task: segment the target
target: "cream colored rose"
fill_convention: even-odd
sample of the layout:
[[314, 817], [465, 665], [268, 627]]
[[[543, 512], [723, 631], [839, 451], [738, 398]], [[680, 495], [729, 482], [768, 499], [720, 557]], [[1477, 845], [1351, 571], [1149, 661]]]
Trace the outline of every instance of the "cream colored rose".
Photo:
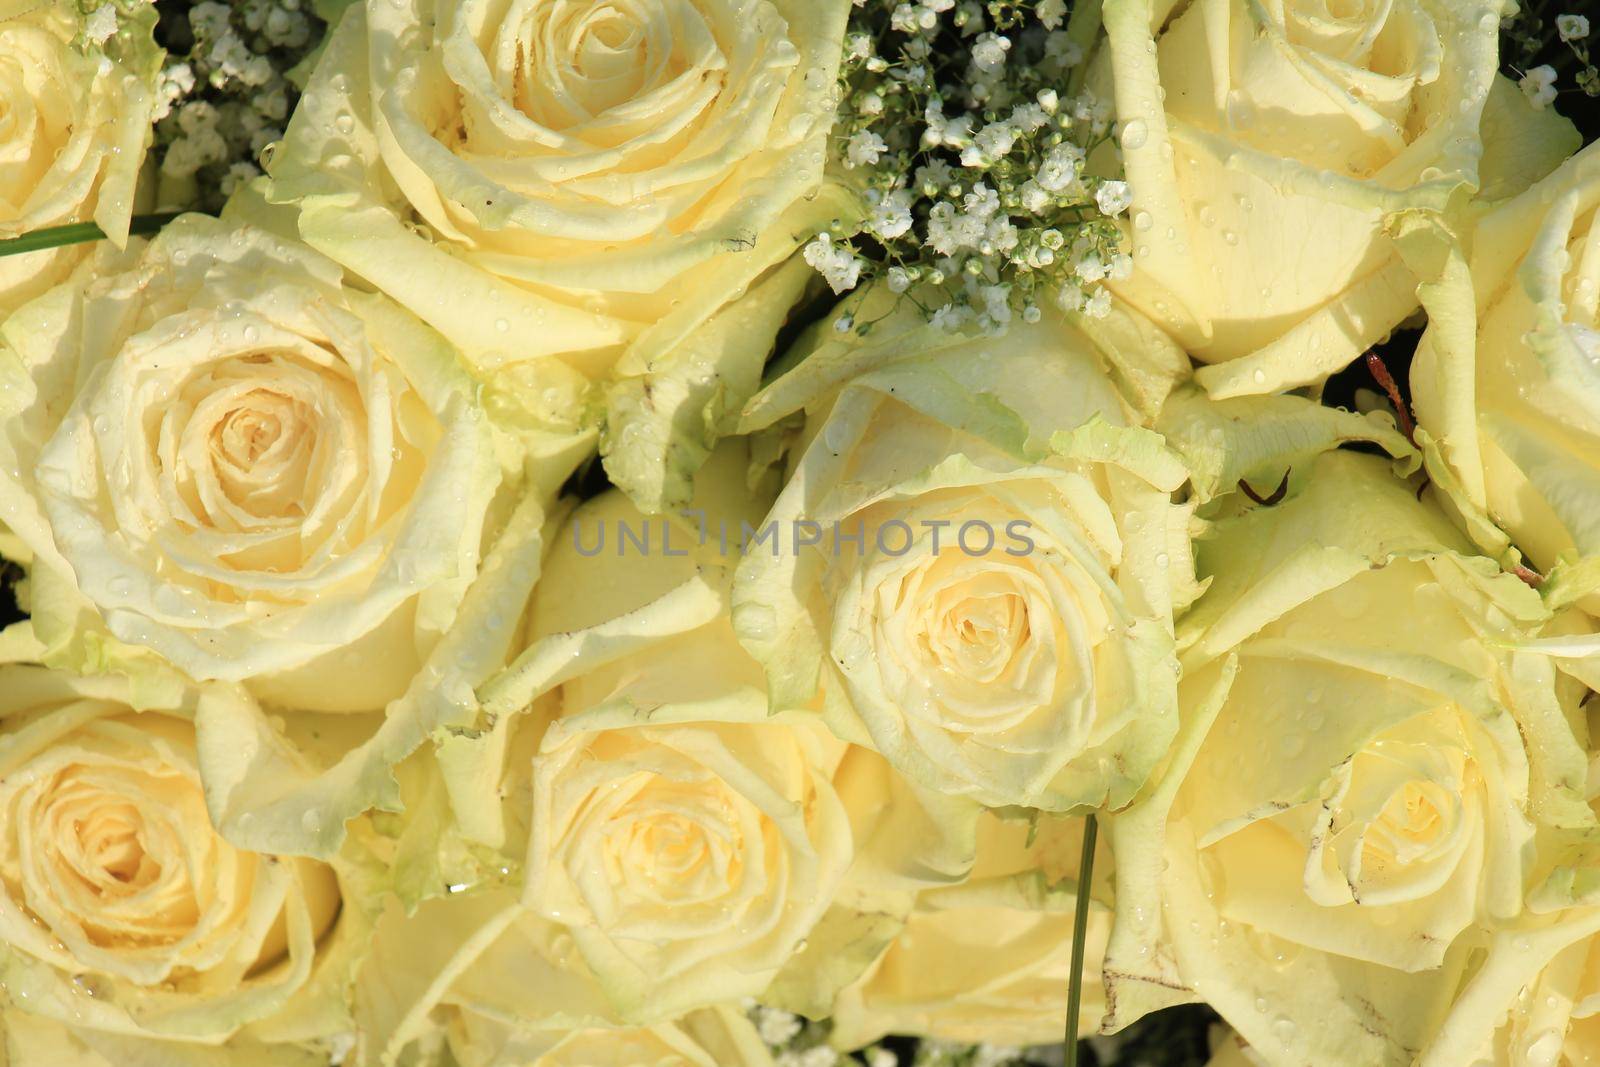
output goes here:
[[[759, 667], [738, 648], [720, 601], [718, 616], [696, 626], [686, 611], [672, 633], [614, 663], [598, 662], [560, 686], [556, 718], [531, 765], [532, 826], [526, 861], [524, 903], [539, 918], [563, 926], [619, 1016], [631, 1020], [665, 1019], [692, 1007], [760, 993], [804, 940], [830, 902], [852, 854], [849, 820], [831, 781], [845, 749], [814, 721], [788, 715], [768, 716]], [[700, 580], [689, 559], [642, 559], [636, 577], [617, 590], [637, 603], [642, 594]], [[534, 633], [569, 634], [596, 610], [546, 588], [535, 595]], [[576, 512], [572, 524], [644, 522], [616, 493]], [[594, 566], [568, 573], [596, 598]], [[645, 609], [664, 615], [660, 600]], [[551, 578], [564, 570], [552, 559]]]
[[[683, 457], [678, 443], [697, 428], [678, 424], [719, 402], [718, 387], [753, 389], [776, 330], [809, 279], [803, 266], [781, 267], [802, 242], [846, 208], [819, 192], [848, 3], [843, 0], [624, 0], [578, 5], [552, 0], [370, 1], [352, 6], [336, 30], [272, 165], [273, 199], [298, 205], [302, 235], [443, 332], [493, 383], [510, 419], [536, 434], [578, 432], [588, 384], [616, 372], [606, 447], [613, 476], [656, 507], [686, 499], [684, 479], [704, 459], [704, 441]], [[700, 329], [726, 308], [740, 320]], [[658, 408], [639, 409], [640, 392], [654, 396]], [[752, 305], [735, 303], [750, 288]]]
[[[1059, 1042], [1067, 1005], [1083, 819], [1041, 815], [1035, 827], [1026, 819], [1002, 819], [987, 813], [979, 819], [976, 862], [962, 883], [921, 891], [900, 933], [860, 980], [843, 990], [834, 1005], [832, 1041], [842, 1049], [858, 1048], [889, 1034], [906, 1034], [961, 1043], [1021, 1046]], [[1094, 1033], [1105, 1008], [1099, 969], [1111, 923], [1110, 892], [1112, 873], [1109, 851], [1103, 849], [1092, 872], [1098, 900], [1092, 903], [1085, 952], [1081, 1034]]]
[[1515, 1064], [1519, 1067], [1593, 1067], [1600, 1059], [1600, 915], [1592, 899], [1586, 906], [1486, 938], [1487, 960], [1468, 982], [1417, 1062], [1423, 1067], [1441, 1067], [1456, 1063]]
[[[643, 516], [614, 490], [580, 506], [552, 536], [546, 568], [528, 613], [527, 647], [502, 674], [480, 689], [481, 718], [439, 741], [438, 760], [457, 824], [471, 840], [503, 851], [507, 868], [425, 908], [426, 921], [380, 933], [370, 981], [362, 980], [367, 1030], [388, 1057], [427, 1033], [429, 1014], [443, 1004], [514, 1030], [517, 1047], [536, 1048], [555, 1030], [657, 1024], [696, 1009], [761, 994], [798, 951], [832, 902], [852, 857], [852, 825], [832, 779], [848, 749], [808, 716], [769, 713], [760, 669], [737, 644], [726, 618], [726, 565], [714, 539], [698, 545], [692, 522]], [[750, 508], [740, 460], [729, 455], [726, 502], [736, 515]], [[616, 549], [621, 526], [650, 541], [653, 552]]]
[[[567, 927], [579, 952], [624, 1018], [660, 1018], [708, 1001], [758, 993], [802, 942], [826, 906], [850, 858], [849, 823], [830, 781], [839, 746], [816, 725], [787, 718], [674, 723], [671, 716], [628, 708], [565, 717], [551, 727], [533, 767], [534, 830], [528, 853], [526, 902], [536, 915]], [[689, 644], [671, 653], [704, 664], [703, 651]], [[644, 677], [660, 676], [664, 663]]]
[[450, 1051], [463, 1067], [482, 1067], [513, 1063], [534, 1067], [768, 1067], [773, 1058], [751, 1022], [735, 1007], [720, 1006], [693, 1011], [674, 1021], [633, 1029], [596, 1028], [527, 1033], [510, 1031], [497, 1020], [464, 1012], [451, 1016], [448, 1025]]
[[1535, 113], [1511, 84], [1495, 75], [1502, 4], [1425, 0], [1167, 2], [1163, 0], [1113, 0], [1104, 6], [1123, 157], [1134, 197], [1131, 213], [1135, 274], [1112, 289], [1166, 327], [1205, 366], [1196, 377], [1216, 397], [1269, 393], [1317, 382], [1350, 362], [1415, 311], [1417, 281], [1384, 231], [1386, 219], [1407, 208], [1442, 211], [1464, 186], [1502, 197], [1551, 169], [1578, 144], [1575, 131], [1554, 113]]
[[[0, 241], [50, 227], [92, 220], [119, 245], [126, 241], [135, 199], [135, 185], [150, 137], [153, 84], [162, 57], [150, 34], [156, 18], [153, 6], [138, 1], [107, 5], [115, 20], [108, 38], [92, 38], [83, 5], [67, 0], [0, 1]], [[88, 251], [78, 245], [0, 258], [0, 319], [64, 279]]]
[[[1591, 827], [1561, 832], [1547, 832], [1541, 840], [1525, 912], [1517, 921], [1481, 936], [1480, 962], [1445, 1013], [1418, 1061], [1419, 1067], [1442, 1067], [1457, 1063], [1510, 1063], [1526, 1067], [1591, 1067], [1600, 1062], [1600, 847], [1600, 837]], [[1589, 692], [1585, 711], [1576, 718], [1595, 766], [1595, 726], [1600, 723], [1600, 694]], [[1600, 799], [1600, 780], [1591, 773], [1588, 791], [1591, 807]], [[1572, 624], [1571, 616], [1558, 622]]]
[[975, 339], [914, 330], [879, 343], [871, 369], [852, 378], [834, 359], [811, 356], [757, 397], [750, 408], [766, 423], [803, 404], [810, 416], [787, 483], [763, 526], [750, 531], [733, 596], [733, 622], [744, 644], [764, 663], [778, 706], [805, 706], [820, 690], [827, 722], [841, 738], [875, 749], [902, 773], [935, 792], [984, 803], [1053, 809], [1126, 803], [1175, 730], [1171, 614], [1195, 594], [1189, 551], [1189, 510], [1171, 500], [1186, 471], [1155, 434], [1136, 427], [1088, 339], [1055, 318], [1035, 325], [1017, 324], [1002, 339]]
[[327, 960], [329, 944], [347, 956], [349, 939], [329, 932], [341, 907], [340, 881], [327, 864], [242, 851], [218, 836], [208, 816], [192, 724], [195, 696], [173, 709], [136, 712], [127, 704], [129, 687], [120, 679], [82, 679], [38, 666], [0, 666], [0, 939], [0, 982], [12, 1010], [52, 1018], [76, 1031], [215, 1044], [240, 1033], [249, 1040], [294, 1031], [313, 1038], [319, 998], [337, 990], [338, 965]]
[[1223, 520], [1199, 550], [1199, 569], [1213, 584], [1179, 627], [1186, 675], [1179, 694], [1186, 726], [1164, 778], [1111, 827], [1118, 865], [1119, 920], [1106, 956], [1118, 1027], [1157, 1004], [1193, 995], [1211, 1003], [1268, 1062], [1411, 1063], [1458, 984], [1481, 927], [1516, 921], [1534, 865], [1534, 827], [1587, 829], [1595, 823], [1585, 799], [1586, 757], [1572, 726], [1581, 691], [1542, 655], [1524, 648], [1549, 617], [1536, 592], [1472, 552], [1442, 514], [1425, 506], [1375, 458], [1337, 451], [1321, 457], [1286, 501]]
[[0, 333], [0, 513], [52, 577], [36, 585], [32, 608], [41, 635], [59, 661], [97, 669], [107, 657], [105, 631], [126, 645], [151, 649], [195, 679], [247, 680], [259, 695], [301, 710], [375, 710], [404, 692], [450, 625], [478, 566], [503, 468], [475, 391], [444, 341], [386, 300], [344, 287], [339, 267], [310, 250], [256, 230], [190, 215], [146, 247], [119, 257], [104, 249], [96, 277], [86, 274], [12, 315]]
[[[1412, 373], [1419, 423], [1436, 440], [1429, 465], [1482, 549], [1498, 557], [1513, 545], [1540, 571], [1559, 571], [1549, 591], [1554, 603], [1580, 602], [1591, 614], [1600, 615], [1600, 228], [1592, 223], [1600, 197], [1600, 154], [1591, 147], [1523, 194], [1487, 214], [1470, 235], [1470, 259], [1451, 254], [1427, 303], [1431, 321]], [[1416, 232], [1409, 238], [1420, 245], [1440, 241], [1443, 231]]]

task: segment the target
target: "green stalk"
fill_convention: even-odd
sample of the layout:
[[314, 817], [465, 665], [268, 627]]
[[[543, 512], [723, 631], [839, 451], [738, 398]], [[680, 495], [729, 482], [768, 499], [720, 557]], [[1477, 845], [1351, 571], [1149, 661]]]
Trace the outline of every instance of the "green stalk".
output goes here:
[[[103, 240], [107, 235], [96, 223], [70, 224], [33, 231], [14, 238], [0, 240], [0, 258], [79, 243]], [[130, 222], [130, 236], [144, 236], [156, 233], [167, 223], [178, 217], [180, 213], [170, 212], [133, 216]]]
[[1083, 966], [1093, 864], [1097, 835], [1097, 820], [1092, 812], [1086, 817], [1077, 883], [1067, 1014], [1065, 1028], [1065, 1056], [1064, 1067], [1077, 1067], [1079, 1043], [1078, 1035], [1083, 979]]

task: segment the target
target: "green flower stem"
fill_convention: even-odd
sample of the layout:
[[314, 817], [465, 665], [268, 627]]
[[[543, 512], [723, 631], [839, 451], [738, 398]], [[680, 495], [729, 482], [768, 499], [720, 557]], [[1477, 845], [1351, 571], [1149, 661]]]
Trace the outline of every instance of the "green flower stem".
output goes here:
[[[0, 241], [0, 257], [23, 254], [73, 244], [105, 239], [106, 233], [95, 223], [76, 223], [33, 231], [18, 237]], [[170, 212], [134, 216], [130, 222], [130, 236], [146, 236], [157, 232], [181, 213]]]
[[1093, 813], [1086, 815], [1078, 878], [1071, 957], [1071, 965], [1065, 1033], [1065, 1056], [1064, 1067], [1076, 1067], [1078, 1060], [1078, 1032], [1083, 981], [1083, 966], [1093, 864], [1097, 835], [1097, 822]]

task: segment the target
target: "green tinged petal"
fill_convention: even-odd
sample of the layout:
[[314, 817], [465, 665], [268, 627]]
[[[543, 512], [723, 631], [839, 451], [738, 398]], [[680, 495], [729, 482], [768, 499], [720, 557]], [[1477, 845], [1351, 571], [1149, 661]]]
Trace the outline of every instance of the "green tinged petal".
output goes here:
[[1156, 426], [1186, 465], [1193, 486], [1202, 503], [1236, 490], [1242, 480], [1263, 498], [1298, 466], [1304, 470], [1317, 456], [1347, 443], [1368, 442], [1378, 445], [1395, 458], [1401, 470], [1415, 470], [1416, 452], [1394, 426], [1393, 418], [1380, 414], [1361, 414], [1328, 407], [1291, 395], [1211, 401], [1199, 390], [1187, 389], [1174, 395]]

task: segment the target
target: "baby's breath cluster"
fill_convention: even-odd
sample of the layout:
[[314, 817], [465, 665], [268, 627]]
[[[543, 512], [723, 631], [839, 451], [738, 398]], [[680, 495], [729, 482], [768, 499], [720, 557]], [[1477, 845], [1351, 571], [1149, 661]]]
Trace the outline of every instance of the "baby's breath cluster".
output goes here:
[[1592, 40], [1590, 17], [1579, 12], [1588, 5], [1581, 3], [1563, 4], [1578, 9], [1559, 13], [1550, 10], [1549, 0], [1537, 0], [1522, 5], [1502, 26], [1502, 55], [1517, 77], [1521, 88], [1536, 108], [1543, 108], [1555, 102], [1559, 93], [1574, 91], [1574, 87], [1562, 85], [1570, 68], [1572, 85], [1588, 97], [1600, 97], [1600, 72], [1592, 58], [1590, 48]]
[[161, 74], [155, 138], [160, 166], [159, 198], [163, 207], [217, 211], [233, 190], [261, 173], [257, 162], [265, 147], [279, 139], [299, 93], [291, 79], [294, 68], [321, 42], [326, 26], [311, 8], [313, 0], [234, 0], [230, 4], [208, 0], [198, 3], [162, 3], [159, 35], [170, 56]]
[[898, 1052], [885, 1044], [876, 1044], [847, 1055], [827, 1044], [831, 1026], [826, 1020], [816, 1021], [750, 1001], [744, 1006], [758, 1032], [773, 1054], [775, 1067], [945, 1067], [1059, 1067], [1064, 1058], [1064, 1045], [1055, 1045], [1024, 1049], [988, 1044], [974, 1046], [929, 1039], [917, 1043], [914, 1048]]
[[[839, 224], [807, 245], [804, 256], [839, 294], [879, 277], [941, 326], [999, 331], [1017, 314], [1034, 321], [1047, 301], [1096, 317], [1109, 311], [1110, 296], [1098, 283], [1132, 270], [1117, 219], [1130, 205], [1126, 182], [1087, 173], [1088, 156], [1108, 140], [1112, 122], [1110, 103], [1075, 88], [1085, 55], [1064, 0], [856, 0], [842, 71], [841, 107], [834, 131], [834, 165], [843, 178], [861, 190], [869, 210], [858, 231]], [[856, 323], [848, 311], [835, 321], [841, 330], [869, 331], [871, 323]]]

